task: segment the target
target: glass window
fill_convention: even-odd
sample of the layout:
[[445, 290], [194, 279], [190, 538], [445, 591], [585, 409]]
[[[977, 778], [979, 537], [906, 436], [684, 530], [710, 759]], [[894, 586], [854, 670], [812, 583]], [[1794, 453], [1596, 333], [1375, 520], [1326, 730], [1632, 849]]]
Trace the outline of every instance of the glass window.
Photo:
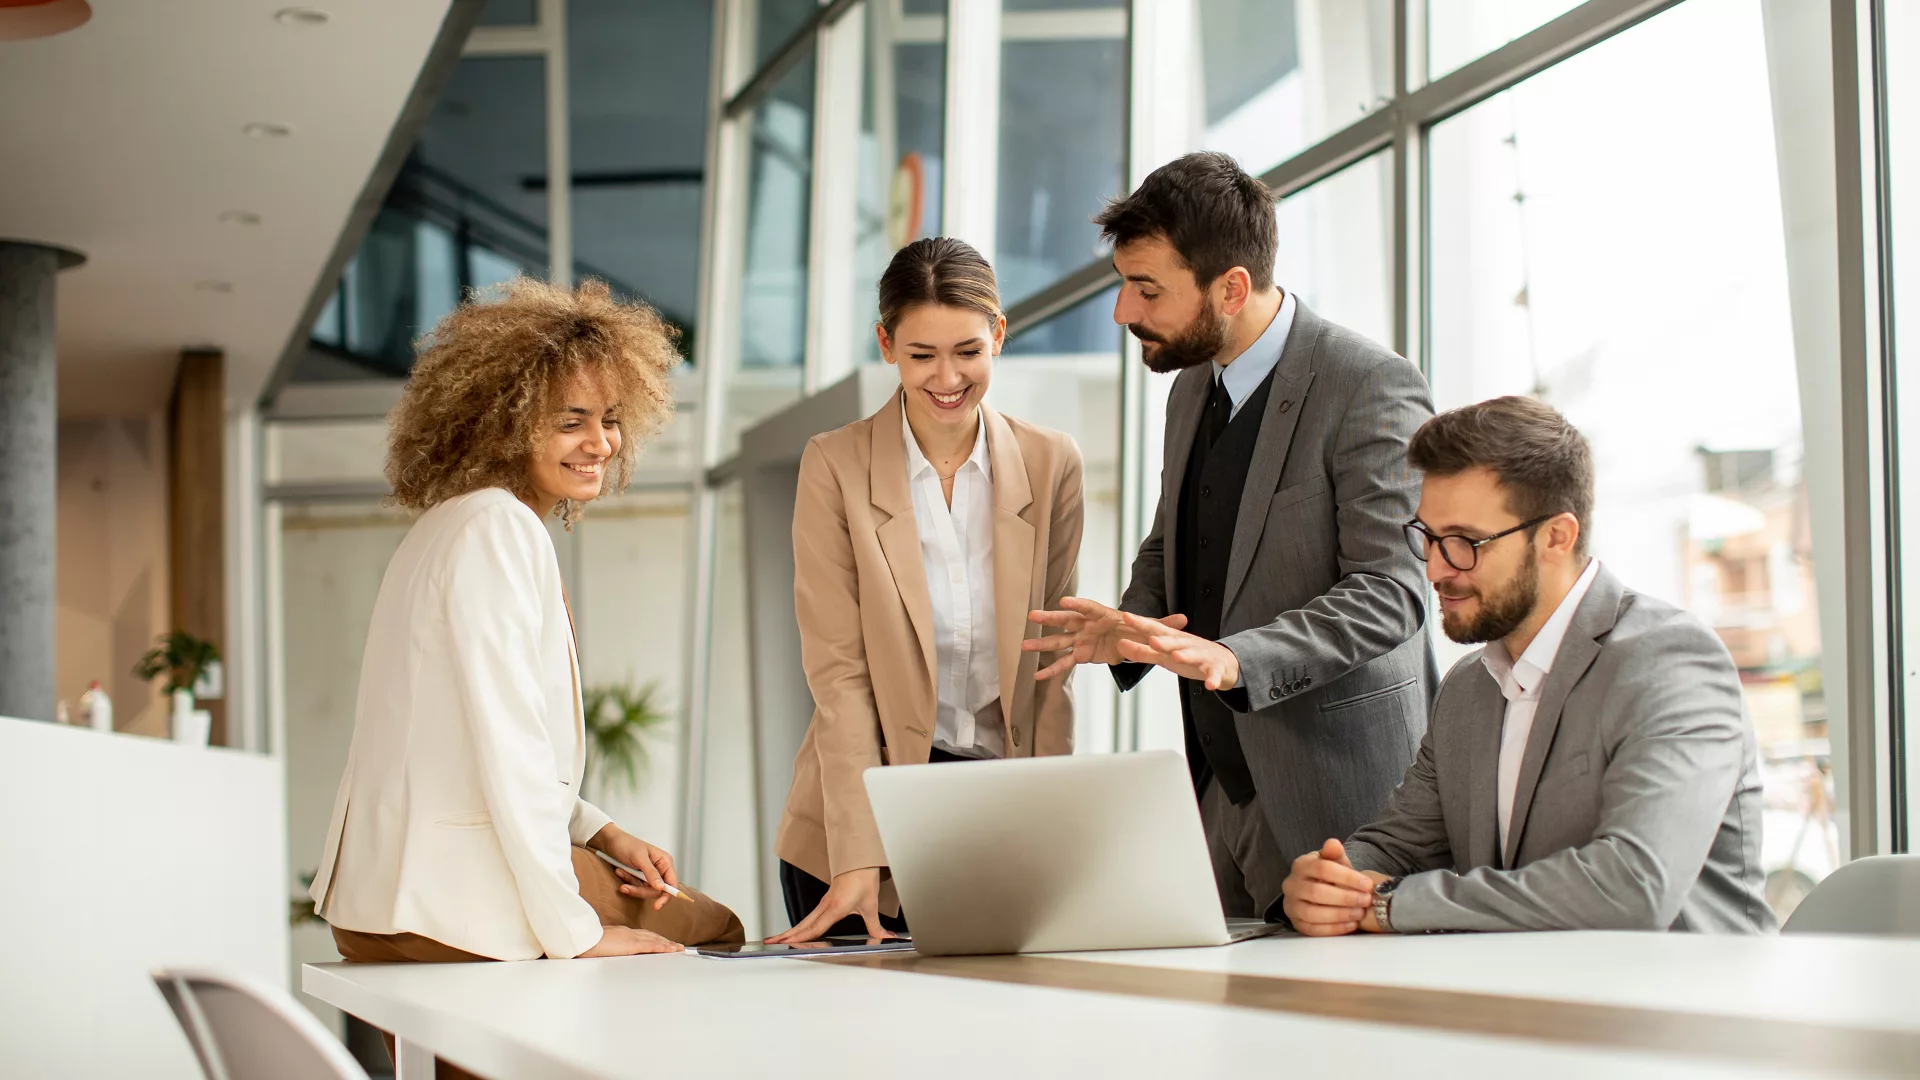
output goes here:
[[[1003, 305], [1011, 306], [1106, 252], [1091, 219], [1106, 199], [1124, 192], [1124, 138], [1126, 46], [1122, 38], [1019, 40], [1007, 37], [1002, 48], [996, 263]], [[1098, 311], [1071, 318], [1049, 334], [1048, 350], [1065, 353], [1111, 350], [1114, 346], [1111, 323]]]
[[[1803, 427], [1801, 385], [1818, 383], [1825, 359], [1796, 352], [1762, 3], [1751, 0], [1690, 0], [1437, 126], [1431, 132], [1431, 378], [1441, 409], [1504, 394], [1533, 394], [1557, 407], [1591, 439], [1598, 471], [1592, 551], [1631, 588], [1691, 609], [1720, 635], [1740, 669], [1747, 711], [1759, 739], [1766, 796], [1763, 859], [1770, 901], [1783, 913], [1838, 861], [1832, 770], [1823, 671], [1842, 670], [1841, 641], [1822, 639], [1822, 605], [1836, 615], [1841, 598], [1818, 587], [1815, 564], [1838, 566], [1838, 532], [1813, 511], [1806, 481], [1807, 441], [1838, 438], [1823, 427]], [[1443, 666], [1466, 650], [1437, 638]]]
[[1920, 726], [1920, 628], [1920, 198], [1913, 193], [1920, 190], [1920, 9], [1911, 3], [1891, 2], [1882, 6], [1886, 73], [1885, 104], [1888, 134], [1885, 155], [1890, 176], [1891, 274], [1897, 414], [1896, 433], [1900, 487], [1898, 494], [1901, 543], [1905, 695], [1907, 851], [1919, 850], [1914, 838], [1920, 828]]
[[1391, 0], [1348, 0], [1330, 5], [1312, 0], [1198, 0], [1198, 68], [1204, 97], [1203, 148], [1231, 154], [1245, 168], [1257, 175], [1387, 103], [1393, 93], [1393, 5]]
[[478, 26], [534, 26], [538, 21], [537, 0], [487, 0], [478, 19]]
[[876, 320], [877, 282], [894, 253], [914, 239], [941, 234], [945, 84], [945, 21], [943, 16], [895, 18], [888, 3], [866, 3], [866, 60], [859, 152], [859, 185], [856, 220], [853, 304], [854, 340], [860, 359], [874, 363], [880, 359], [872, 328]]
[[1427, 0], [1427, 42], [1429, 79], [1436, 79], [1522, 36], [1579, 5], [1582, 0]]
[[1391, 154], [1378, 153], [1280, 201], [1276, 210], [1279, 241], [1274, 280], [1321, 316], [1389, 347], [1392, 341], [1392, 303], [1391, 204], [1393, 190]]
[[[1052, 319], [1078, 327], [1105, 324], [1103, 333], [1054, 334], [1046, 322], [1015, 339], [995, 365], [990, 396], [996, 410], [1072, 435], [1083, 456], [1084, 525], [1077, 570], [1076, 595], [1115, 605], [1119, 595], [1118, 541], [1121, 330], [1110, 317], [1118, 290], [1109, 290]], [[1114, 751], [1116, 690], [1106, 670], [1082, 664], [1073, 675], [1077, 752]], [[1066, 339], [1069, 348], [1049, 350], [1045, 342]]]
[[814, 79], [814, 61], [810, 54], [755, 109], [749, 124], [750, 150], [745, 261], [740, 300], [738, 369], [731, 377], [723, 458], [737, 445], [739, 432], [799, 397], [805, 341]]
[[483, 57], [462, 59], [315, 328], [314, 338], [329, 349], [309, 352], [296, 369], [297, 381], [405, 374], [412, 366], [414, 341], [452, 310], [467, 289], [489, 287], [522, 273], [544, 278], [548, 271], [544, 60], [538, 57]]
[[768, 61], [815, 13], [818, 6], [815, 0], [755, 0], [753, 9], [757, 16], [754, 39], [756, 67]]
[[[574, 269], [576, 279], [592, 276], [607, 281], [618, 295], [644, 298], [686, 332], [697, 306], [702, 186], [706, 121], [704, 88], [707, 84], [712, 14], [710, 4], [701, 0], [659, 0], [639, 6], [622, 0], [570, 0], [567, 6], [568, 86]], [[691, 334], [682, 339], [682, 355], [692, 356]]]

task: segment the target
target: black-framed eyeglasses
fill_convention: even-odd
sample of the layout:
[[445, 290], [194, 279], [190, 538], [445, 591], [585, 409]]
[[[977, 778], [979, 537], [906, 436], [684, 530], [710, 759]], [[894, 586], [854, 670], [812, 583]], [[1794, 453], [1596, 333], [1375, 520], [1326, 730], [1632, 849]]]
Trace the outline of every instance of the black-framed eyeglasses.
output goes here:
[[1437, 535], [1416, 519], [1405, 523], [1403, 530], [1408, 546], [1414, 555], [1423, 562], [1427, 562], [1429, 549], [1432, 545], [1438, 545], [1445, 562], [1455, 570], [1465, 572], [1473, 570], [1477, 566], [1478, 549], [1509, 535], [1536, 527], [1551, 519], [1556, 514], [1548, 514], [1476, 540], [1460, 534]]

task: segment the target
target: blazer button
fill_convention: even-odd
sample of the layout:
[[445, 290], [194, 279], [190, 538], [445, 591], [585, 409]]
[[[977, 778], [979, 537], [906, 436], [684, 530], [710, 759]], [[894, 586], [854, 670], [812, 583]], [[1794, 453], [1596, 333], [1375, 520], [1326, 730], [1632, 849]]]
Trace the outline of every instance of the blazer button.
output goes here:
[[1309, 676], [1303, 678], [1299, 684], [1302, 689], [1312, 686], [1312, 678]]
[[1292, 404], [1291, 400], [1287, 399], [1280, 402], [1279, 411], [1282, 413], [1286, 413], [1290, 408]]
[[1021, 743], [1020, 731], [1017, 727], [1012, 730], [1012, 740], [1015, 747], [1019, 747]]
[[1276, 686], [1271, 689], [1271, 699], [1279, 699], [1282, 695], [1282, 687]]

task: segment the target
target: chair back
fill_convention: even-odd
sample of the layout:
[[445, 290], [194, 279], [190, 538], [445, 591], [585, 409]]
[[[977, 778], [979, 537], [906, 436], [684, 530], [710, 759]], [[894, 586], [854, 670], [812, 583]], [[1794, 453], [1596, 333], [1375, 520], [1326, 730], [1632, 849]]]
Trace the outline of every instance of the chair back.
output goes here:
[[208, 1080], [368, 1080], [367, 1075], [340, 1042], [284, 991], [225, 974], [194, 970], [161, 970], [151, 975], [185, 1033]]
[[1859, 858], [1840, 867], [1816, 886], [1793, 912], [1782, 929], [1782, 933], [1823, 933], [1920, 936], [1920, 855], [1884, 855]]

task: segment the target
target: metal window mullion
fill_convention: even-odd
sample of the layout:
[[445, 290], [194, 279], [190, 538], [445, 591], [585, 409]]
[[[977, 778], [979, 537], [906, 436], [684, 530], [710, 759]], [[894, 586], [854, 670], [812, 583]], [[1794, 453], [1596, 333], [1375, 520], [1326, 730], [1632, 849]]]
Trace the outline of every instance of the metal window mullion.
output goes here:
[[970, 243], [990, 262], [994, 260], [997, 229], [998, 159], [1001, 47], [1001, 0], [948, 0], [945, 87], [945, 118], [942, 189], [942, 232]]
[[806, 331], [803, 388], [808, 395], [837, 381], [854, 370], [854, 286], [859, 188], [861, 97], [866, 30], [863, 18], [843, 18], [820, 27], [816, 50], [812, 174], [810, 186], [810, 215]]
[[[723, 116], [733, 119], [750, 110], [776, 86], [787, 73], [813, 50], [818, 31], [839, 21], [854, 4], [856, 0], [828, 0], [763, 63], [745, 79], [739, 90], [728, 98], [722, 110]], [[746, 29], [742, 35], [747, 57], [751, 55], [751, 29]], [[750, 12], [742, 12], [744, 27], [751, 27]]]
[[1880, 718], [1886, 715], [1889, 644], [1886, 631], [1885, 481], [1892, 474], [1885, 468], [1880, 409], [1887, 377], [1885, 357], [1871, 328], [1878, 291], [1876, 253], [1871, 224], [1877, 217], [1870, 147], [1862, 120], [1862, 103], [1869, 93], [1870, 65], [1861, 64], [1863, 27], [1855, 0], [1833, 0], [1831, 8], [1838, 253], [1840, 382], [1847, 688], [1847, 799], [1850, 858], [1883, 853], [1891, 836], [1891, 773]]
[[1393, 171], [1391, 253], [1393, 272], [1393, 348], [1420, 368], [1432, 382], [1425, 329], [1427, 264], [1425, 128], [1404, 107], [1411, 89], [1426, 82], [1425, 0], [1395, 0], [1395, 87], [1392, 111], [1394, 124], [1391, 164]]
[[565, 36], [566, 0], [539, 0], [540, 28], [546, 35], [545, 71], [548, 183], [547, 192], [549, 260], [548, 275], [554, 283], [571, 287], [573, 283], [573, 240], [571, 224], [571, 180], [567, 58]]
[[[716, 0], [708, 88], [708, 116], [701, 229], [703, 258], [695, 361], [700, 379], [700, 430], [695, 442], [695, 473], [702, 473], [717, 459], [725, 431], [727, 379], [734, 367], [738, 336], [737, 313], [746, 226], [747, 119], [733, 120], [726, 115], [724, 93], [747, 63], [751, 0]], [[685, 575], [683, 686], [678, 766], [681, 807], [677, 839], [682, 871], [690, 880], [700, 876], [704, 791], [704, 743], [706, 735], [715, 565], [714, 544], [717, 494], [710, 484], [697, 485], [689, 515], [689, 566]]]

